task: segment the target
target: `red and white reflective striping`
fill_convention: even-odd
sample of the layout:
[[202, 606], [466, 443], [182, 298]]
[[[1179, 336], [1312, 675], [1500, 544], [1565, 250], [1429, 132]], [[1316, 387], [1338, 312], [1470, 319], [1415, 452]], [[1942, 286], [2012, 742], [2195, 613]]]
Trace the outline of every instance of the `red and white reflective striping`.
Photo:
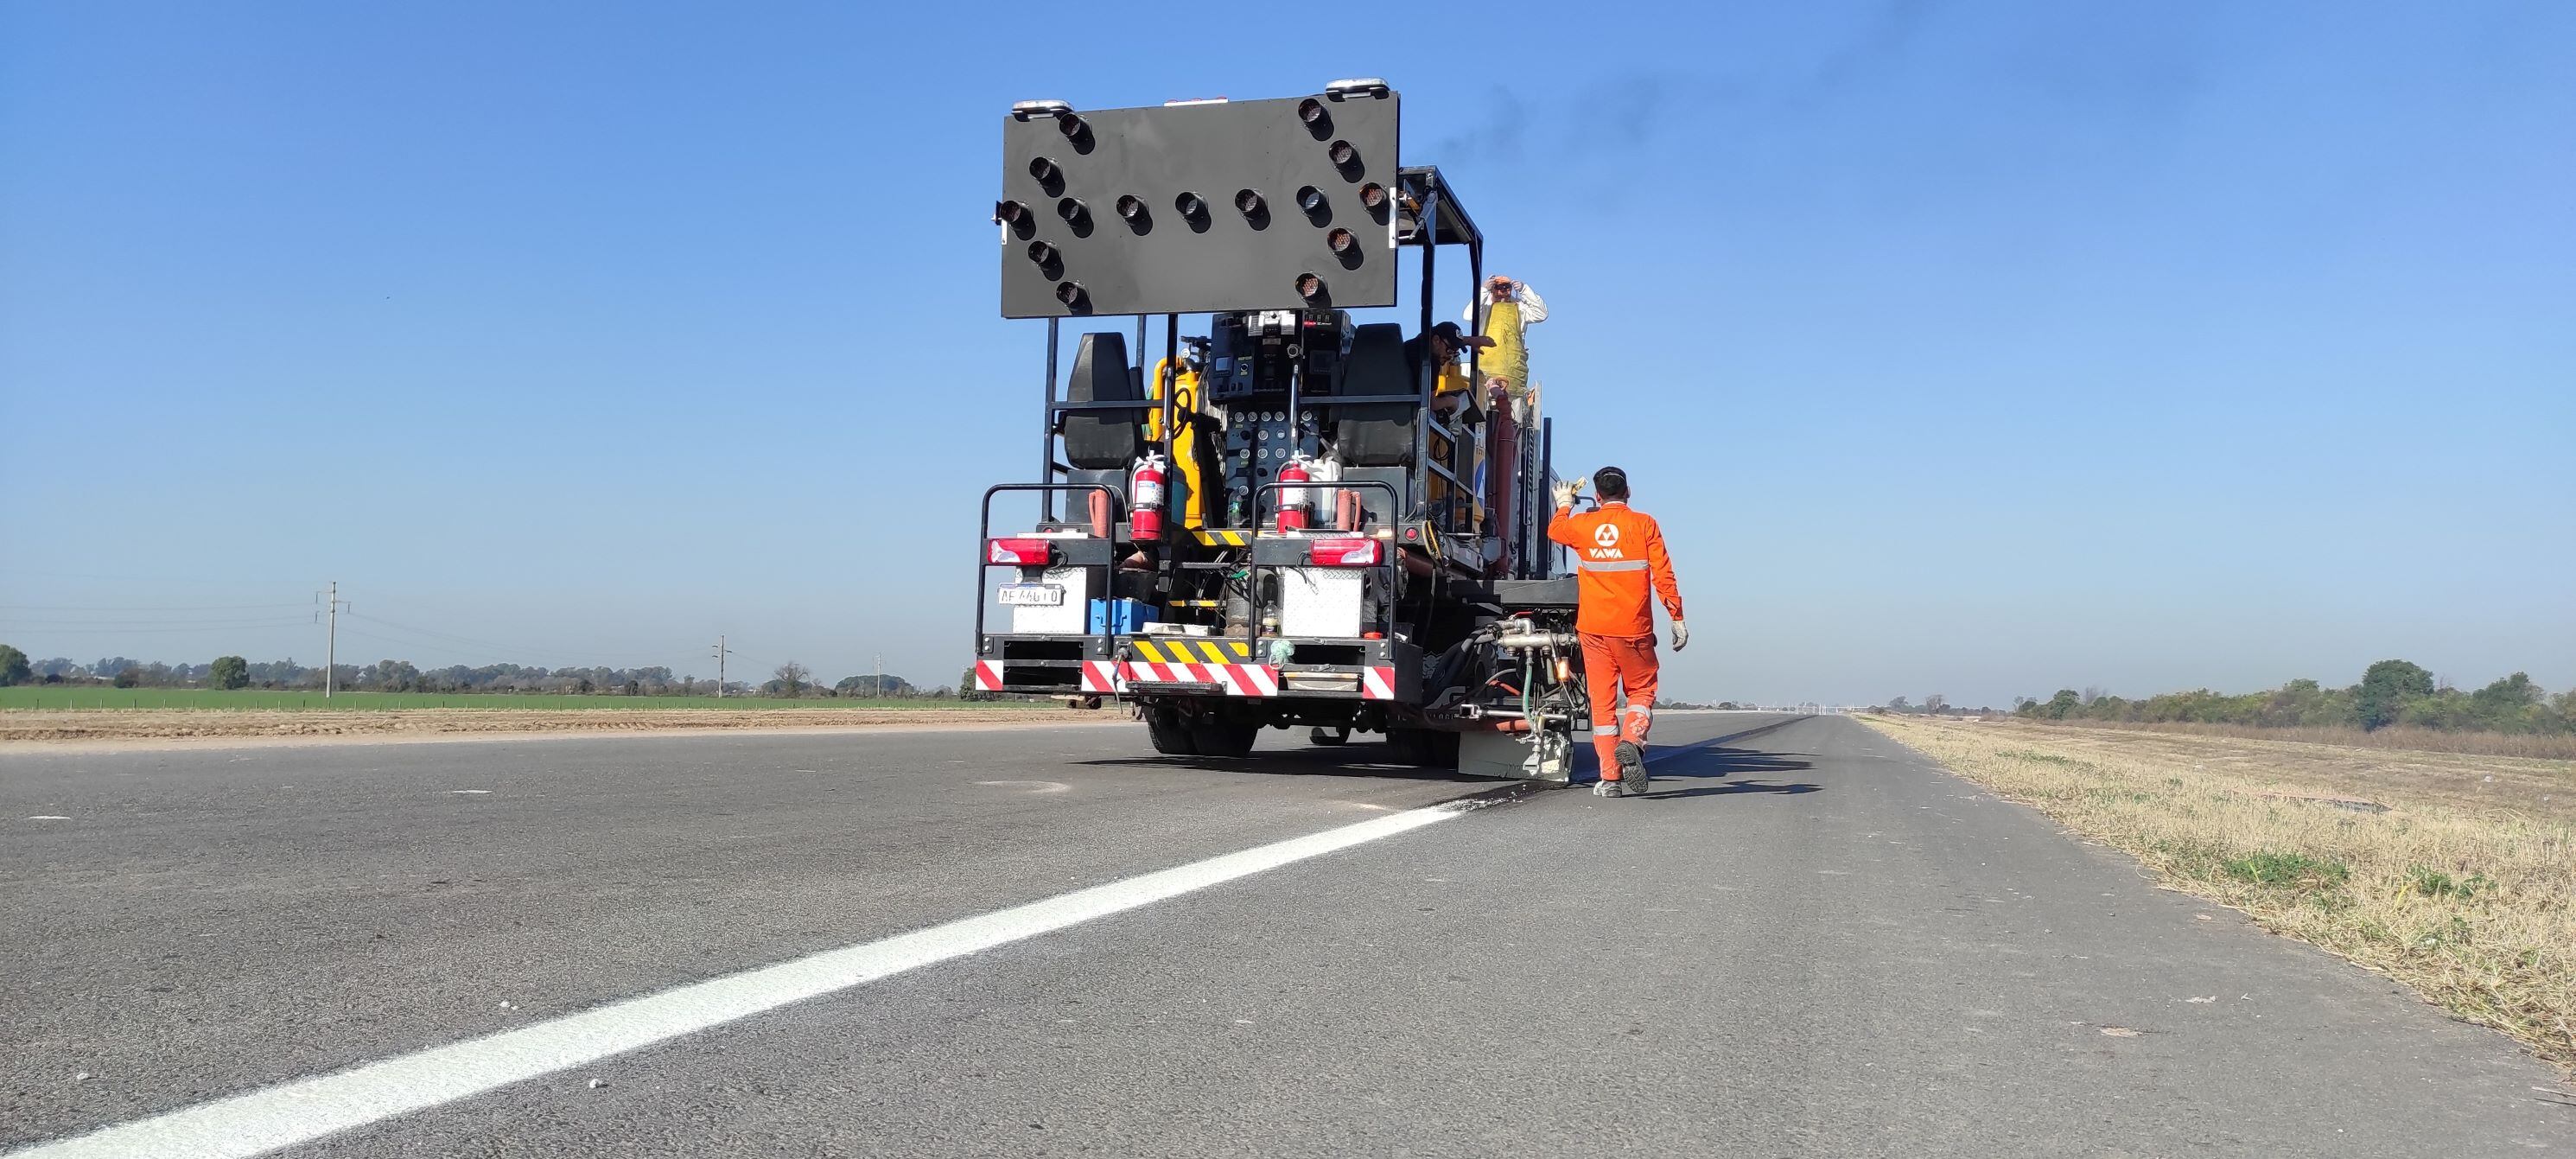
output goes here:
[[1279, 670], [1268, 665], [1128, 661], [1119, 665], [1122, 683], [1182, 683], [1220, 685], [1227, 695], [1260, 698], [1277, 696], [1279, 686]]
[[[1112, 661], [1083, 661], [1081, 671], [1081, 691], [1088, 694], [1109, 695], [1124, 692], [1124, 686], [1118, 675], [1118, 665]], [[978, 691], [1001, 691], [1005, 688], [1001, 663], [993, 661], [976, 661], [974, 668], [975, 686]]]
[[1362, 700], [1395, 700], [1395, 669], [1391, 666], [1374, 666], [1363, 669], [1361, 682]]

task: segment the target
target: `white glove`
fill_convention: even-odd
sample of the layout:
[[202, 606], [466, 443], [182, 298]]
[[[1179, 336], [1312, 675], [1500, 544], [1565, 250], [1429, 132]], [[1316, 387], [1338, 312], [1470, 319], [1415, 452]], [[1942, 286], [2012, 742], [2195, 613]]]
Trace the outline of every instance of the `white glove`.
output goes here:
[[1558, 481], [1554, 486], [1553, 491], [1556, 509], [1566, 509], [1571, 507], [1583, 484], [1583, 479]]
[[1677, 652], [1685, 649], [1689, 639], [1689, 632], [1685, 622], [1678, 620], [1672, 620], [1670, 628], [1670, 637], [1672, 649]]

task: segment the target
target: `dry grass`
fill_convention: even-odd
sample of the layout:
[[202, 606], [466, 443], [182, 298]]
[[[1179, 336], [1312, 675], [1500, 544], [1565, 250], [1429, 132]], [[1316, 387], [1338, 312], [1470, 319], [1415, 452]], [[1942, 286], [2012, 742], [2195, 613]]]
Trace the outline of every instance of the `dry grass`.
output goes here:
[[2446, 731], [2397, 725], [2376, 730], [2333, 727], [2266, 727], [2247, 725], [2173, 722], [2141, 723], [2084, 721], [2068, 723], [2057, 727], [2118, 729], [2267, 740], [2279, 740], [2357, 748], [2399, 750], [2576, 761], [2576, 735]]
[[2296, 936], [2403, 981], [2459, 1017], [2505, 1030], [2554, 1063], [2576, 1068], [2576, 762], [2395, 751], [2121, 729], [1865, 717], [1868, 724], [2007, 797], [2029, 803], [2069, 826], [2138, 857], [2180, 888], [2242, 910], [2276, 932]]

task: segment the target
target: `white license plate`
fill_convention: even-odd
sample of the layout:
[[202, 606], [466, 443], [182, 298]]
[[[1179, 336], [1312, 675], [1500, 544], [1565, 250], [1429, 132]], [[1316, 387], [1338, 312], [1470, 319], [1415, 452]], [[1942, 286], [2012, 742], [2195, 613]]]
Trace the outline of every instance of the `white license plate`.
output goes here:
[[999, 602], [1006, 606], [1062, 606], [1065, 597], [1063, 585], [1049, 584], [1023, 583], [1006, 585], [999, 588]]

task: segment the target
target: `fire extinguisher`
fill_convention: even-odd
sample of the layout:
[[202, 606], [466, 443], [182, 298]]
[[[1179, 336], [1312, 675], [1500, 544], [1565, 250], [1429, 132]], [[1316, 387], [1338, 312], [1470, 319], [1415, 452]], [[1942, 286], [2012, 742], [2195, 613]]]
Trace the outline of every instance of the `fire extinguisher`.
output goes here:
[[1303, 530], [1308, 527], [1311, 498], [1308, 487], [1302, 486], [1311, 480], [1304, 456], [1300, 455], [1288, 460], [1278, 471], [1277, 481], [1281, 484], [1277, 528], [1281, 531]]
[[1151, 452], [1139, 460], [1133, 470], [1131, 493], [1131, 526], [1134, 539], [1139, 542], [1159, 541], [1163, 535], [1163, 522], [1166, 499], [1167, 470], [1165, 462], [1158, 452]]

